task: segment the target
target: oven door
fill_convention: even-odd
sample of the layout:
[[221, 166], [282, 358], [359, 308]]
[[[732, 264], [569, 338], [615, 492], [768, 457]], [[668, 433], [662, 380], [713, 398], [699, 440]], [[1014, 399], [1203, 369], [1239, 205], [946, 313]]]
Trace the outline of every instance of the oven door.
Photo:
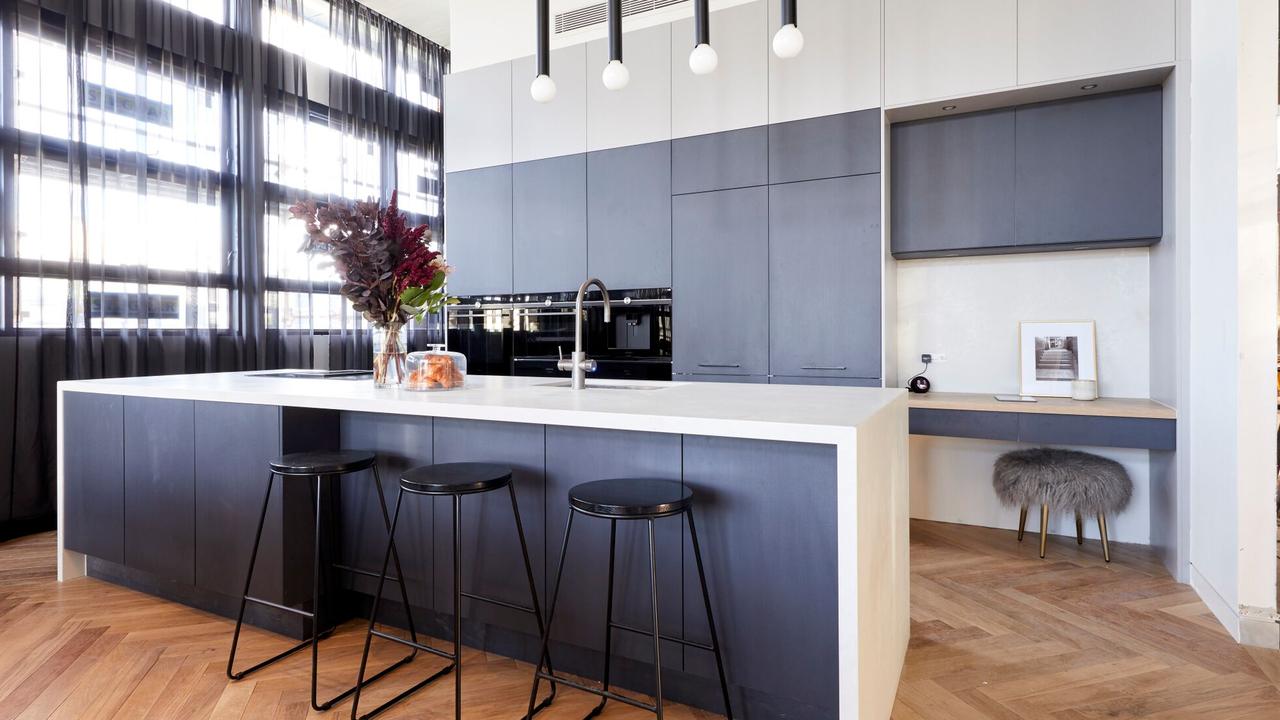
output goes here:
[[449, 349], [459, 352], [466, 356], [468, 373], [488, 375], [513, 375], [514, 337], [512, 322], [512, 310], [508, 307], [489, 307], [485, 308], [451, 308], [448, 312], [447, 340]]

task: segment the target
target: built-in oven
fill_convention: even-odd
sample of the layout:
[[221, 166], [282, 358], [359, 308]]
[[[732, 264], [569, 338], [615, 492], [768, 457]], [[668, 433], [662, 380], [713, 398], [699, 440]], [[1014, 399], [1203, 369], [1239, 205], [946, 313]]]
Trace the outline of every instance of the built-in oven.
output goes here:
[[467, 373], [489, 375], [513, 375], [514, 339], [512, 319], [512, 307], [507, 302], [468, 298], [461, 304], [447, 307], [447, 345], [449, 349], [460, 352], [467, 357]]

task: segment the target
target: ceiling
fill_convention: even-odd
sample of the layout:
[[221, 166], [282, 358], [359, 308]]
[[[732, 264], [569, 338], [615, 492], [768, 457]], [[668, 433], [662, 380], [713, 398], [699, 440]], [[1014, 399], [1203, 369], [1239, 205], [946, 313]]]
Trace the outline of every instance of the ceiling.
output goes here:
[[450, 0], [359, 0], [371, 9], [447, 48], [450, 43], [450, 15], [449, 10]]

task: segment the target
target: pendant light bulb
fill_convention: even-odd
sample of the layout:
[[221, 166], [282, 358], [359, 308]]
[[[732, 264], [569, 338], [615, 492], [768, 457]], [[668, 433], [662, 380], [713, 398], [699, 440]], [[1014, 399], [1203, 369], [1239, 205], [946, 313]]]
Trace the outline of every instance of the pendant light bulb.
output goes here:
[[530, 89], [531, 96], [536, 102], [543, 103], [549, 102], [555, 98], [557, 88], [553, 79], [548, 75], [543, 74], [537, 76], [531, 84]]
[[608, 90], [621, 90], [627, 86], [630, 78], [629, 71], [623, 63], [619, 60], [612, 60], [605, 66], [602, 76], [603, 83]]
[[796, 57], [802, 50], [804, 46], [804, 36], [795, 24], [786, 24], [779, 29], [772, 40], [773, 51], [778, 57], [786, 59]]
[[689, 57], [689, 65], [692, 72], [698, 75], [705, 75], [714, 72], [718, 65], [718, 56], [714, 48], [710, 45], [706, 43], [700, 43], [692, 51]]

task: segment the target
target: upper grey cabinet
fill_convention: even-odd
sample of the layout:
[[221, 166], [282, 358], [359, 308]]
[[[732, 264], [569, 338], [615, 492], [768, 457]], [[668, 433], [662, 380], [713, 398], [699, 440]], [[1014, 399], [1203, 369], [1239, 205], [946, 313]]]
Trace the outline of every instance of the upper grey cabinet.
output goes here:
[[1150, 245], [1163, 235], [1162, 89], [1155, 87], [1128, 92], [1021, 107], [1017, 109], [1016, 140], [1015, 244], [1030, 246], [1072, 246], [1095, 243]]
[[768, 283], [769, 279], [768, 188], [757, 187], [678, 196], [672, 200], [674, 297], [673, 370], [677, 373], [733, 375], [765, 375], [768, 371]]
[[692, 17], [671, 23], [671, 128], [673, 137], [678, 138], [766, 125], [768, 121], [768, 64], [770, 36], [767, 9], [763, 0], [712, 12], [710, 20], [712, 38], [719, 60], [717, 70], [706, 75], [695, 75], [690, 68], [688, 59], [694, 44], [694, 30]]
[[[511, 129], [514, 161], [518, 162], [586, 152], [586, 110], [587, 74], [585, 45], [580, 44], [551, 51], [551, 71], [556, 84], [556, 96], [552, 102], [538, 103], [531, 98], [529, 87], [536, 74], [536, 62], [532, 56], [512, 61], [510, 90], [513, 119]], [[449, 132], [455, 132], [456, 126], [449, 124]]]
[[455, 295], [470, 295], [508, 293], [512, 292], [512, 168], [509, 164], [495, 167], [449, 173], [446, 178], [446, 206], [445, 255], [457, 271], [448, 280], [448, 291]]
[[444, 157], [446, 171], [457, 171], [512, 163], [512, 86], [511, 63], [504, 62], [445, 76], [443, 105], [446, 125]]
[[1012, 108], [953, 117], [936, 118], [892, 126], [890, 150], [890, 225], [893, 253], [902, 258], [918, 253], [957, 254], [1013, 245], [1014, 149], [1014, 113]]
[[768, 127], [761, 126], [676, 139], [672, 141], [672, 193], [679, 194], [719, 190], [767, 184], [769, 167], [768, 148]]
[[599, 278], [613, 289], [671, 287], [671, 170], [670, 141], [665, 141], [587, 153], [587, 225], [588, 231], [587, 274]]
[[769, 125], [769, 183], [781, 183], [879, 172], [881, 163], [881, 112], [877, 109], [873, 109]]
[[587, 276], [586, 155], [576, 154], [515, 164], [513, 171], [513, 270], [514, 293], [565, 291], [575, 287]]
[[881, 376], [881, 288], [880, 175], [873, 174], [771, 186], [769, 190], [769, 234], [770, 372], [775, 375], [803, 377], [846, 377], [877, 378]]
[[587, 150], [592, 151], [671, 139], [671, 34], [669, 25], [663, 24], [624, 34], [625, 63], [630, 73], [630, 82], [622, 90], [609, 90], [602, 84], [601, 74], [608, 61], [607, 41], [603, 39], [586, 44], [587, 128]]

